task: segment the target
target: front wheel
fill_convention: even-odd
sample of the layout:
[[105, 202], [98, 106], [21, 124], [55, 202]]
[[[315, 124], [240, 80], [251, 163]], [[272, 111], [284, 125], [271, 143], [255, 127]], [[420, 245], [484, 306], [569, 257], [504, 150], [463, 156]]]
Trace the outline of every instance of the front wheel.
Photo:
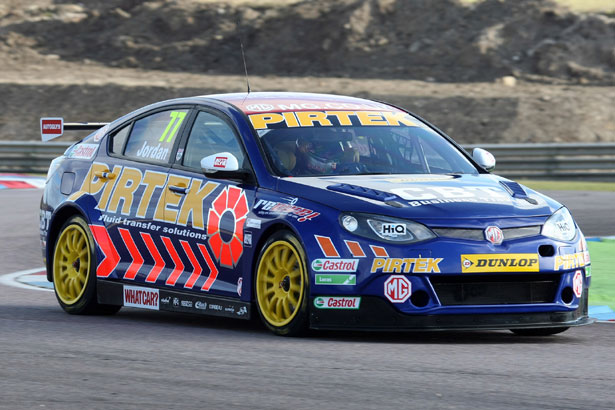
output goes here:
[[306, 330], [308, 321], [308, 279], [305, 253], [298, 239], [288, 231], [281, 231], [272, 235], [266, 242], [261, 251], [256, 268], [255, 291], [258, 311], [263, 322], [272, 332], [278, 335], [295, 336], [301, 334]]
[[58, 302], [65, 311], [72, 314], [112, 314], [117, 312], [122, 306], [104, 305], [97, 303], [96, 288], [96, 259], [94, 251], [94, 241], [87, 222], [80, 216], [74, 216], [65, 222], [55, 243], [52, 266], [54, 289]]
[[561, 333], [569, 329], [569, 327], [555, 327], [551, 328], [546, 328], [524, 329], [511, 329], [511, 331], [517, 335], [522, 336], [548, 336], [556, 334]]

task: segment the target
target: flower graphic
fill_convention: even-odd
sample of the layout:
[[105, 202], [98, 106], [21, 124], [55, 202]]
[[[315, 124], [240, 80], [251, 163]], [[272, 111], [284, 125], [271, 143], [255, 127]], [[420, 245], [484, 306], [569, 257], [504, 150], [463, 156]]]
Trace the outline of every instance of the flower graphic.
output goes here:
[[[227, 186], [218, 196], [213, 202], [208, 214], [207, 232], [209, 245], [216, 259], [222, 266], [232, 268], [237, 264], [243, 252], [243, 229], [248, 211], [248, 206], [246, 196], [243, 189], [232, 186]], [[224, 235], [230, 239], [224, 240], [222, 231], [222, 219], [231, 220], [232, 216], [232, 232], [225, 231]]]

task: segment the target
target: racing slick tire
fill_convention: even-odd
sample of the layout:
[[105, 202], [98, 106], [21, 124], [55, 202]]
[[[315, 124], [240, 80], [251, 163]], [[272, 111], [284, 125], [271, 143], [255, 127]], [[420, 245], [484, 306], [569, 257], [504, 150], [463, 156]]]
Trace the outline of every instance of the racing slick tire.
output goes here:
[[552, 328], [546, 328], [524, 329], [510, 329], [515, 334], [521, 336], [548, 336], [553, 335], [564, 332], [570, 328], [568, 327], [554, 327]]
[[299, 240], [291, 233], [287, 231], [280, 231], [273, 234], [265, 243], [261, 251], [256, 265], [255, 280], [255, 292], [257, 309], [262, 321], [269, 330], [278, 335], [289, 336], [297, 336], [302, 334], [307, 330], [308, 320], [308, 293], [309, 285], [305, 252]]
[[66, 221], [62, 227], [54, 246], [52, 265], [52, 273], [56, 297], [60, 305], [69, 314], [113, 314], [120, 310], [121, 306], [98, 304], [96, 290], [96, 261], [94, 239], [86, 221], [80, 216], [73, 216]]

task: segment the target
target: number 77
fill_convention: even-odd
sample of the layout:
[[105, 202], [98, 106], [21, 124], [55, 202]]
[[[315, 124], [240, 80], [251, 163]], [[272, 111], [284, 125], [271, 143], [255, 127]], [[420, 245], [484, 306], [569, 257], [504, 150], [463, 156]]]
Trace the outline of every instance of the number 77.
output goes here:
[[[165, 130], [159, 140], [161, 142], [163, 142], [168, 133], [169, 134], [166, 141], [167, 143], [172, 141], [174, 136], [176, 133], [179, 127], [183, 121], [186, 115], [186, 112], [172, 111], [170, 114], [171, 119], [168, 124]], [[169, 131], [175, 122], [175, 125], [170, 133]]]

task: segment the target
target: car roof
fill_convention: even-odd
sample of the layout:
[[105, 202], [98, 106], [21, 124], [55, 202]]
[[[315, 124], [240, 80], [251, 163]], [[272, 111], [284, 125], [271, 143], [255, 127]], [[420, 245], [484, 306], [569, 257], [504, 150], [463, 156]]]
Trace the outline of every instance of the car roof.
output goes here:
[[240, 93], [218, 94], [202, 96], [203, 98], [214, 99], [234, 105], [246, 114], [250, 114], [260, 112], [274, 112], [320, 110], [359, 110], [376, 111], [380, 110], [395, 111], [399, 111], [399, 109], [386, 104], [370, 100], [355, 97], [327, 94], [288, 92], [252, 92], [250, 93]]

